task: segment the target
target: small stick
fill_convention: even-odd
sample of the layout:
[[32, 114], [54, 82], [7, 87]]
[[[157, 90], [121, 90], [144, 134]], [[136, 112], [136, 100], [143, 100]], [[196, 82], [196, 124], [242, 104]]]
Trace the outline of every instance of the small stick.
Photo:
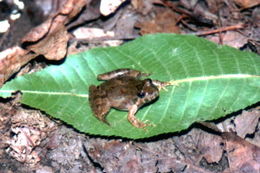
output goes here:
[[217, 33], [227, 31], [240, 29], [246, 26], [243, 24], [237, 24], [237, 25], [222, 27], [217, 29], [206, 31], [199, 32], [193, 33], [193, 34], [201, 36], [204, 35], [208, 35]]

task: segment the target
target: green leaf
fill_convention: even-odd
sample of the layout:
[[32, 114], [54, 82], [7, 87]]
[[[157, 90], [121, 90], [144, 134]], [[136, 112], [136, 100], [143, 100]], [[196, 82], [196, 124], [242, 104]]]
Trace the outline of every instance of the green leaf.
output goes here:
[[[260, 100], [260, 57], [255, 54], [247, 52], [242, 52], [230, 47], [217, 45], [204, 39], [189, 35], [159, 34], [154, 35], [148, 35], [137, 39], [122, 46], [106, 48], [99, 48], [71, 56], [61, 65], [53, 65], [39, 72], [22, 76], [6, 83], [0, 90], [0, 96], [5, 97], [10, 97], [12, 93], [19, 90], [23, 94], [21, 102], [25, 104], [42, 110], [54, 117], [60, 119], [76, 128], [80, 131], [92, 134], [111, 136], [118, 136], [137, 139], [138, 138], [143, 138], [165, 133], [179, 131], [187, 128], [193, 123], [197, 121], [213, 120], [256, 103]], [[179, 86], [170, 86], [160, 92], [160, 98], [154, 103], [144, 107], [138, 111], [136, 115], [138, 119], [143, 121], [148, 120], [156, 126], [147, 128], [146, 130], [133, 127], [127, 120], [127, 112], [112, 109], [106, 118], [111, 125], [111, 127], [99, 121], [93, 116], [88, 103], [88, 87], [92, 84], [98, 85], [102, 82], [96, 80], [97, 74], [114, 70], [120, 68], [130, 68], [153, 74], [150, 78], [165, 81], [169, 81]]]

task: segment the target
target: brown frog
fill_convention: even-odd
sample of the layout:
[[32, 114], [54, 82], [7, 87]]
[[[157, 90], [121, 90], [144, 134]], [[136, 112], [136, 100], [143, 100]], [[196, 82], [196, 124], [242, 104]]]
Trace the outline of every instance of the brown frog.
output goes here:
[[138, 120], [135, 116], [135, 114], [138, 110], [143, 105], [152, 101], [159, 97], [159, 90], [164, 87], [168, 85], [168, 83], [155, 80], [147, 79], [141, 80], [140, 78], [145, 76], [149, 76], [149, 74], [140, 72], [140, 71], [129, 69], [118, 69], [110, 72], [98, 75], [97, 80], [105, 80], [105, 82], [98, 86], [91, 85], [89, 88], [89, 100], [91, 108], [94, 114], [97, 118], [105, 123], [109, 124], [105, 118], [107, 114], [111, 108], [115, 108], [120, 110], [124, 110], [128, 111], [128, 121], [134, 126], [138, 128], [142, 128], [149, 125], [145, 123]]

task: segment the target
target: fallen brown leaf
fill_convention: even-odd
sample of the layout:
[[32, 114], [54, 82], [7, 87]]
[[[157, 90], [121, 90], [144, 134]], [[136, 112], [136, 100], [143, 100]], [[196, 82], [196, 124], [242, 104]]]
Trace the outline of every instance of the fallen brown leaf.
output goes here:
[[166, 8], [157, 8], [156, 16], [152, 19], [148, 21], [140, 22], [135, 25], [138, 28], [140, 28], [140, 32], [143, 36], [145, 34], [158, 33], [180, 33], [180, 30], [178, 26], [176, 26], [177, 20], [177, 14], [171, 10]]
[[[224, 45], [228, 45], [232, 47], [239, 48], [246, 44], [248, 40], [248, 38], [240, 33], [235, 31], [228, 31], [224, 33], [222, 33], [222, 42]], [[219, 36], [215, 35], [212, 36], [207, 38], [210, 38], [208, 39], [214, 42], [219, 43]], [[211, 34], [214, 32], [210, 33], [210, 30], [209, 33]], [[206, 33], [205, 31], [204, 34]]]
[[260, 4], [260, 1], [258, 0], [234, 0], [236, 4], [237, 4], [243, 8], [243, 9], [250, 8], [256, 6]]
[[66, 26], [60, 25], [59, 27], [55, 28], [57, 30], [53, 32], [51, 32], [47, 35], [49, 36], [43, 37], [43, 39], [37, 43], [27, 47], [29, 49], [39, 55], [44, 55], [45, 58], [49, 60], [58, 60], [63, 59], [67, 52], [67, 43], [69, 39], [69, 35], [65, 27]]
[[25, 48], [30, 50], [40, 55], [44, 55], [47, 59], [52, 60], [58, 60], [63, 59], [67, 52], [67, 42], [69, 39], [69, 35], [66, 30], [65, 26], [70, 20], [72, 18], [81, 11], [81, 10], [86, 4], [86, 0], [68, 0], [58, 11], [58, 12], [51, 17], [46, 21], [37, 27], [32, 30], [22, 39], [22, 43], [30, 45]]
[[247, 111], [243, 111], [241, 115], [235, 118], [234, 122], [236, 126], [236, 129], [237, 135], [243, 138], [248, 134], [253, 134], [255, 132], [258, 122], [259, 117], [260, 119], [260, 111], [256, 110], [255, 110], [251, 112]]
[[226, 150], [229, 162], [229, 169], [225, 171], [225, 173], [234, 172], [242, 172], [259, 173], [260, 171], [260, 148], [256, 146], [251, 144], [243, 139], [237, 136], [232, 133], [226, 133], [225, 132], [224, 137], [226, 140], [225, 144], [226, 148], [225, 150]]
[[5, 50], [0, 53], [0, 86], [15, 72], [19, 70], [21, 66], [22, 66], [35, 57], [35, 55], [33, 54], [29, 54], [29, 51], [23, 49], [17, 46]]
[[151, 11], [153, 7], [153, 3], [161, 4], [163, 3], [159, 0], [132, 0], [131, 3], [136, 11], [144, 15], [146, 15]]
[[39, 111], [31, 110], [18, 109], [15, 113], [11, 118], [11, 130], [13, 134], [9, 137], [10, 138], [4, 142], [8, 144], [7, 153], [18, 161], [23, 162], [30, 164], [34, 164], [33, 165], [37, 163], [41, 160], [39, 156], [40, 152], [35, 150], [37, 146], [39, 146], [43, 140], [57, 128], [57, 125], [48, 118], [40, 113]]
[[38, 26], [34, 28], [23, 38], [21, 42], [25, 49], [18, 47], [10, 48], [5, 51], [1, 52], [0, 57], [0, 85], [2, 85], [12, 74], [20, 69], [20, 67], [39, 55], [43, 55], [50, 60], [58, 60], [63, 59], [67, 52], [67, 42], [69, 39], [69, 35], [66, 29], [66, 24], [68, 24], [71, 19], [77, 15], [86, 4], [90, 2], [89, 0], [67, 0], [60, 8], [57, 12], [48, 18], [45, 22]]
[[206, 159], [208, 163], [218, 163], [222, 157], [223, 153], [223, 148], [221, 144], [224, 141], [219, 136], [204, 132], [205, 133], [199, 133], [199, 135], [198, 136], [194, 135], [196, 137], [200, 137], [197, 139], [198, 143], [198, 147], [201, 151], [201, 153], [205, 159]]
[[107, 31], [111, 31], [115, 33], [114, 39], [131, 39], [135, 38], [139, 36], [134, 28], [135, 23], [136, 23], [138, 18], [138, 14], [134, 11], [126, 7], [121, 7], [115, 14], [115, 15], [102, 24], [104, 30]]

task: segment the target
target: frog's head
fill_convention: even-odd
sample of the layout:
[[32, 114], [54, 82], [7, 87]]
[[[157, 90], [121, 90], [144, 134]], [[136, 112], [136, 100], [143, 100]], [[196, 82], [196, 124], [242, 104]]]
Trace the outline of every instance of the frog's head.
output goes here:
[[155, 99], [159, 96], [159, 90], [153, 83], [151, 79], [145, 79], [143, 84], [143, 86], [139, 93], [138, 92], [138, 97], [143, 100], [142, 101], [143, 103], [147, 103]]

